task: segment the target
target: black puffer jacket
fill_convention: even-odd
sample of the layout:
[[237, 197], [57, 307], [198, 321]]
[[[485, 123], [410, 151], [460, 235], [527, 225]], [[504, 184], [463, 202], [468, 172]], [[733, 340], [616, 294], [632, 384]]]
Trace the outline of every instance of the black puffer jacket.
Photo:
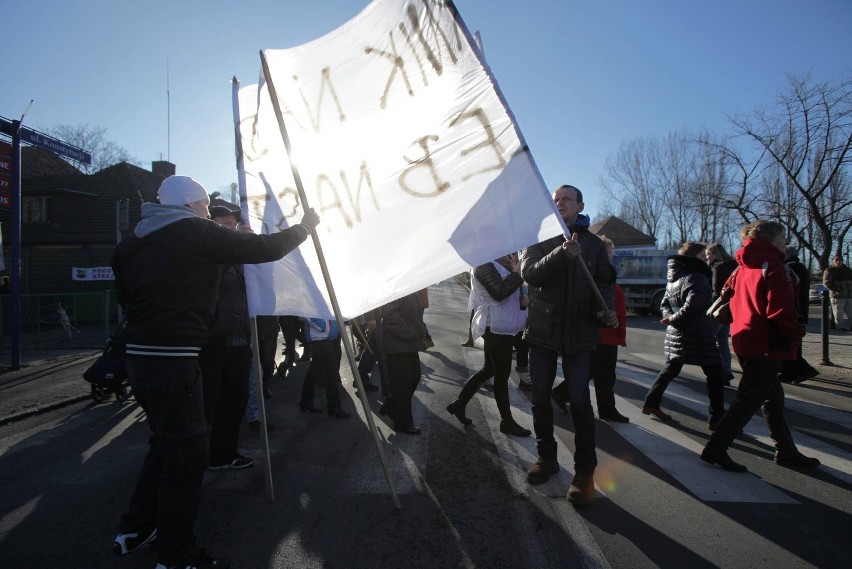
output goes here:
[[685, 364], [700, 365], [720, 365], [720, 356], [716, 345], [713, 323], [705, 313], [711, 302], [710, 270], [706, 263], [695, 257], [676, 255], [668, 259], [667, 289], [662, 305], [662, 316], [670, 321], [666, 329], [665, 346], [665, 353], [667, 360], [676, 360]]

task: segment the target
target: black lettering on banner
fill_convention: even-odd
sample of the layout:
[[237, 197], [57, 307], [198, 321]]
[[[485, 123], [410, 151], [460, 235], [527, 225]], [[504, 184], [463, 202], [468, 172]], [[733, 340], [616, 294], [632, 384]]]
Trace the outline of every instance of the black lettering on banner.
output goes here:
[[[241, 138], [239, 146], [243, 154], [244, 160], [249, 162], [257, 160], [269, 153], [269, 149], [264, 146], [260, 147], [255, 145], [261, 141], [257, 131], [258, 121], [258, 116], [257, 114], [244, 118], [240, 122], [240, 128], [238, 134]], [[248, 122], [251, 122], [251, 134], [247, 141], [249, 143], [245, 145], [246, 139], [242, 138], [242, 134], [243, 125]]]
[[[324, 213], [331, 210], [338, 210], [347, 228], [352, 228], [352, 220], [347, 214], [342, 205], [337, 189], [326, 174], [320, 174], [317, 178], [316, 190], [320, 204], [319, 209], [320, 213]], [[330, 189], [333, 200], [327, 204], [324, 198], [325, 194], [323, 190], [324, 185]]]
[[[456, 45], [455, 50], [446, 33], [440, 26], [433, 11], [433, 3], [428, 0], [421, 0], [425, 8], [425, 24], [421, 27], [417, 9], [413, 4], [409, 4], [406, 9], [411, 28], [410, 33], [404, 21], [398, 24], [399, 31], [406, 43], [419, 69], [424, 86], [429, 85], [423, 62], [412, 37], [416, 38], [421, 47], [429, 64], [437, 75], [442, 75], [444, 68], [444, 51], [448, 54], [450, 60], [454, 65], [458, 60], [457, 51], [461, 50], [463, 43], [458, 29], [453, 19], [453, 32]], [[404, 83], [409, 96], [415, 95], [406, 70], [406, 61], [398, 52], [394, 38], [394, 30], [388, 32], [391, 48], [390, 52], [372, 47], [365, 48], [365, 54], [375, 54], [388, 60], [392, 65], [380, 101], [380, 108], [386, 108], [390, 90], [398, 74]]]
[[413, 96], [413, 91], [404, 66], [404, 61], [402, 57], [398, 55], [393, 37], [392, 30], [389, 34], [392, 52], [390, 53], [370, 47], [365, 48], [365, 53], [370, 54], [374, 53], [389, 60], [392, 65], [380, 102], [380, 108], [386, 109], [388, 94], [398, 72], [404, 83], [409, 96]]
[[[424, 156], [416, 160], [412, 160], [406, 156], [403, 157], [412, 166], [402, 171], [399, 177], [399, 183], [403, 190], [413, 196], [418, 197], [434, 197], [441, 194], [451, 186], [448, 182], [442, 182], [439, 177], [428, 145], [430, 141], [437, 141], [438, 137], [434, 135], [427, 135], [414, 141], [420, 146], [423, 151]], [[407, 176], [415, 170], [424, 167], [428, 169], [434, 184], [434, 190], [425, 193], [417, 191], [409, 187], [406, 183]]]
[[[298, 90], [308, 116], [311, 122], [314, 132], [320, 133], [320, 119], [324, 96], [327, 87], [336, 107], [339, 121], [344, 123], [346, 116], [342, 108], [341, 103], [331, 79], [329, 67], [324, 67], [321, 71], [321, 83], [317, 103], [315, 117], [312, 112], [310, 105], [301, 87]], [[299, 83], [299, 77], [293, 74], [292, 78], [294, 82]], [[291, 110], [287, 113], [295, 117]], [[305, 128], [296, 120], [300, 127]]]
[[466, 175], [462, 178], [465, 181], [476, 175], [492, 170], [501, 170], [506, 166], [506, 162], [503, 156], [504, 150], [495, 137], [493, 128], [486, 116], [483, 108], [477, 108], [470, 111], [463, 112], [454, 119], [449, 125], [453, 127], [463, 120], [469, 119], [478, 120], [486, 136], [485, 140], [473, 146], [466, 148], [461, 151], [461, 156], [464, 157], [471, 153], [482, 149], [491, 148], [496, 155], [497, 161], [494, 165], [486, 167], [472, 174]]
[[[354, 224], [352, 217], [354, 215], [354, 222], [362, 223], [361, 193], [364, 186], [368, 190], [374, 207], [379, 212], [380, 207], [373, 187], [367, 164], [362, 161], [359, 168], [359, 175], [354, 198], [346, 172], [341, 170], [339, 174], [341, 184], [345, 190], [349, 208], [351, 208], [352, 214], [351, 216], [341, 198], [337, 187], [329, 175], [321, 174], [317, 177], [316, 191], [320, 204], [319, 211], [323, 213], [328, 211], [337, 210], [342, 218], [347, 228], [352, 228]], [[332, 201], [325, 201], [330, 192]], [[333, 226], [329, 224], [327, 227], [330, 232]]]
[[[452, 63], [457, 63], [457, 57], [446, 35], [437, 22], [428, 0], [422, 0], [426, 16], [424, 28], [421, 28], [416, 8], [411, 4], [406, 8], [412, 27], [425, 51], [426, 57], [439, 77], [443, 72], [443, 54], [441, 48], [440, 40], [443, 40]], [[458, 30], [454, 27], [458, 46], [461, 44]], [[428, 32], [429, 38], [434, 38], [434, 45], [430, 42], [424, 34], [424, 30]]]

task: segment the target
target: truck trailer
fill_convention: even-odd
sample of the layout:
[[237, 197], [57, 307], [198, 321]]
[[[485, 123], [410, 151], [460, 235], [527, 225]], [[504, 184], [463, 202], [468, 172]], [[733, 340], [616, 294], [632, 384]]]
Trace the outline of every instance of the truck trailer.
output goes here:
[[656, 316], [662, 315], [660, 307], [665, 293], [667, 281], [667, 261], [669, 257], [676, 254], [676, 250], [662, 250], [651, 248], [623, 248], [615, 247], [612, 263], [615, 267], [617, 272], [617, 281], [624, 293], [627, 308], [636, 313], [642, 315], [652, 314]]

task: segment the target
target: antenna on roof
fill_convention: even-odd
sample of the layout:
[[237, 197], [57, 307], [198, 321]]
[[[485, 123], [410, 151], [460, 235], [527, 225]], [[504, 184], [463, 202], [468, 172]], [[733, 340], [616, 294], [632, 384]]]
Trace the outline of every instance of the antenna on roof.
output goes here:
[[170, 163], [170, 101], [169, 78], [169, 61], [167, 56], [167, 75], [166, 79], [167, 87], [167, 159]]
[[20, 123], [23, 124], [25, 116], [29, 111], [34, 101], [32, 98], [24, 111], [21, 116]]

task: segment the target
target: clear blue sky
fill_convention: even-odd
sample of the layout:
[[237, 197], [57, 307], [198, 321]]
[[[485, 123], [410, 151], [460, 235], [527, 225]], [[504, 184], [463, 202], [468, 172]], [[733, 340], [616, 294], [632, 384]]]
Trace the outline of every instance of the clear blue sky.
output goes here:
[[[834, 80], [852, 72], [852, 0], [513, 0], [457, 0], [456, 4], [469, 29], [481, 33], [487, 58], [549, 187], [569, 182], [585, 190], [588, 213], [596, 214], [601, 198], [599, 183], [605, 160], [630, 138], [665, 134], [682, 127], [727, 132], [729, 116], [769, 103], [786, 82], [785, 74], [811, 72], [817, 80]], [[212, 192], [236, 181], [233, 141], [230, 78], [235, 75], [245, 84], [258, 81], [260, 49], [293, 47], [326, 33], [359, 13], [367, 0], [228, 0], [118, 0], [0, 0], [3, 46], [0, 62], [0, 116], [17, 119], [31, 99], [35, 100], [24, 124], [40, 130], [59, 124], [86, 124], [106, 127], [108, 137], [125, 148], [148, 169], [151, 161], [167, 157], [166, 61], [170, 67], [171, 131], [170, 158], [179, 174], [194, 176]]]

